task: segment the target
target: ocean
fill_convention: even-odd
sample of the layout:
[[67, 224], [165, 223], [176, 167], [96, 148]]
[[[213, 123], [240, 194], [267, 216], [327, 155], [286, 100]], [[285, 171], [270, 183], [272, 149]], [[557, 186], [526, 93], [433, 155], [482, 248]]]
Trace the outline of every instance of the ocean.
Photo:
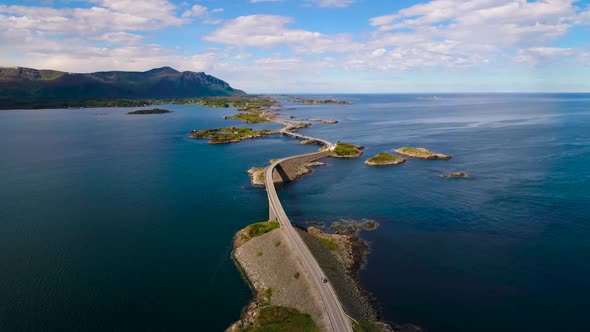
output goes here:
[[[590, 94], [444, 94], [432, 99], [430, 95], [337, 95], [354, 105], [297, 105], [281, 97], [285, 106], [297, 108], [280, 112], [288, 115], [336, 119], [338, 124], [313, 123], [303, 134], [366, 146], [363, 158], [347, 160], [327, 159], [328, 166], [314, 169], [314, 173], [278, 190], [285, 209], [295, 223], [369, 218], [379, 222], [379, 229], [361, 234], [370, 244], [368, 263], [359, 275], [361, 283], [372, 294], [385, 320], [419, 325], [430, 331], [522, 331], [589, 330], [590, 252]], [[316, 148], [279, 135], [227, 145], [213, 145], [186, 137], [190, 130], [233, 125], [276, 129], [276, 125], [248, 125], [223, 119], [232, 109], [210, 109], [192, 105], [166, 105], [173, 113], [158, 115], [126, 115], [131, 109], [0, 110], [0, 331], [221, 331], [239, 318], [241, 309], [253, 296], [230, 257], [234, 232], [248, 224], [268, 219], [265, 190], [251, 187], [246, 171], [253, 166], [263, 166], [271, 159], [312, 151]], [[375, 154], [404, 146], [422, 146], [455, 157], [451, 160], [411, 160], [400, 166], [378, 168], [365, 166], [363, 161]], [[442, 179], [440, 173], [468, 171], [470, 179]]]

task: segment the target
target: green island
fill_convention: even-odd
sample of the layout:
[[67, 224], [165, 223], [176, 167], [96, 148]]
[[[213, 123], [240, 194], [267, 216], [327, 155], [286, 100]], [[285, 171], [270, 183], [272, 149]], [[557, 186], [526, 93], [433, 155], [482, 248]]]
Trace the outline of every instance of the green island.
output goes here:
[[302, 313], [296, 309], [287, 307], [279, 306], [270, 305], [259, 308], [252, 325], [245, 328], [241, 328], [234, 330], [241, 332], [297, 332], [301, 331], [308, 332], [321, 332], [320, 328], [315, 323], [309, 314]]
[[331, 99], [314, 99], [298, 98], [294, 98], [289, 101], [296, 103], [304, 104], [309, 105], [335, 104], [344, 105], [351, 105], [352, 103], [347, 101]]
[[245, 139], [258, 138], [267, 135], [275, 134], [276, 132], [264, 129], [260, 130], [254, 130], [251, 128], [226, 127], [224, 128], [219, 128], [199, 130], [194, 130], [190, 133], [192, 138], [205, 138], [209, 139], [208, 144], [222, 144], [239, 142]]
[[339, 158], [354, 158], [358, 157], [362, 155], [363, 147], [347, 143], [344, 143], [338, 142], [335, 147], [333, 151], [331, 151], [331, 156]]
[[133, 111], [127, 113], [127, 114], [134, 115], [154, 114], [162, 114], [169, 113], [173, 112], [165, 109], [155, 108], [153, 109], [148, 109]]
[[394, 150], [395, 152], [404, 156], [415, 158], [424, 159], [440, 159], [447, 160], [452, 158], [451, 156], [439, 153], [436, 153], [425, 148], [406, 147], [402, 147]]
[[382, 152], [364, 162], [366, 165], [373, 166], [397, 165], [403, 163], [406, 161], [404, 158], [384, 152]]
[[247, 123], [262, 123], [269, 122], [269, 120], [265, 118], [264, 118], [258, 114], [250, 113], [241, 113], [234, 115], [230, 116], [226, 116], [225, 119], [233, 119], [241, 121]]

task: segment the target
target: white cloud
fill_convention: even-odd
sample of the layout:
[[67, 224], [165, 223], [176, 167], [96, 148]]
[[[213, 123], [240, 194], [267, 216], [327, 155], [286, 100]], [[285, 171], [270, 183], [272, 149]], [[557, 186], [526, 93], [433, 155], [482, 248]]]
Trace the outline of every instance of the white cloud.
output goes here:
[[139, 43], [143, 38], [143, 36], [135, 34], [124, 32], [110, 32], [102, 35], [97, 39], [103, 40], [113, 44], [127, 45], [131, 45]]
[[534, 48], [520, 49], [519, 48], [518, 53], [514, 60], [517, 62], [526, 63], [530, 65], [534, 65], [547, 64], [553, 62], [564, 62], [570, 59], [570, 57], [576, 54], [575, 50], [571, 48], [542, 47], [541, 47], [532, 47]]
[[69, 8], [57, 9], [45, 7], [17, 6], [0, 5], [0, 18], [15, 28], [47, 33], [64, 34], [94, 34], [107, 31], [137, 31], [154, 30], [169, 26], [181, 25], [185, 22], [175, 15], [175, 6], [168, 1], [160, 0], [133, 1], [125, 0], [118, 1], [110, 0], [96, 0], [92, 2], [100, 5], [88, 8]]
[[[543, 49], [548, 50], [547, 46], [567, 34], [571, 27], [585, 14], [575, 7], [573, 0], [541, 0], [533, 2], [522, 0], [439, 0], [418, 4], [387, 15], [370, 18], [370, 24], [377, 28], [368, 43], [373, 48], [390, 48], [389, 56], [394, 58], [395, 62], [374, 65], [378, 67], [387, 67], [404, 69], [422, 66], [434, 66], [451, 67], [475, 65], [494, 62], [516, 49], [527, 50]], [[519, 55], [518, 62], [533, 56], [534, 51]], [[353, 63], [364, 63], [368, 61], [353, 61]]]
[[223, 8], [218, 8], [210, 10], [205, 6], [199, 5], [197, 4], [192, 6], [190, 10], [186, 10], [182, 15], [183, 18], [195, 17], [196, 18], [202, 19], [203, 23], [210, 24], [219, 24], [223, 22], [223, 20], [213, 18], [212, 15], [213, 14], [225, 11]]
[[351, 36], [343, 34], [337, 35], [325, 35], [318, 32], [309, 31], [301, 29], [290, 29], [285, 26], [293, 22], [292, 18], [284, 16], [268, 15], [251, 15], [249, 16], [241, 16], [233, 20], [227, 22], [220, 28], [203, 38], [208, 41], [238, 46], [268, 48], [272, 48], [281, 45], [285, 45], [300, 53], [306, 52], [313, 53], [342, 52], [349, 52], [361, 46], [353, 41]]

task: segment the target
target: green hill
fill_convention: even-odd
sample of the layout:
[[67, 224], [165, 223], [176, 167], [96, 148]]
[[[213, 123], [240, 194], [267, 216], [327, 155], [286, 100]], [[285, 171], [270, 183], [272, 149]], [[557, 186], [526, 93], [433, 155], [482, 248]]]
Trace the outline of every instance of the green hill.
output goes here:
[[18, 105], [37, 105], [42, 104], [55, 105], [60, 103], [71, 104], [76, 101], [104, 99], [164, 99], [187, 98], [210, 96], [222, 96], [245, 95], [243, 91], [232, 88], [228, 83], [213, 76], [200, 72], [181, 72], [169, 67], [165, 67], [154, 69], [144, 72], [134, 72], [116, 71], [81, 74], [47, 70], [41, 70], [19, 67], [0, 67], [0, 108], [8, 108]]

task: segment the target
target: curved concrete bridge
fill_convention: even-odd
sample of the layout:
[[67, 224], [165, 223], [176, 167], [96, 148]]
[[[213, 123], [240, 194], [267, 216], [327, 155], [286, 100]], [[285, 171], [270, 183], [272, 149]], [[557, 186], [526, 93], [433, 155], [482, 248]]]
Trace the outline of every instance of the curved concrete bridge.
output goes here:
[[[325, 275], [309, 249], [295, 230], [283, 208], [277, 194], [273, 178], [273, 173], [278, 165], [292, 159], [304, 157], [316, 157], [320, 158], [326, 156], [325, 150], [313, 153], [294, 156], [281, 159], [276, 161], [267, 167], [265, 171], [265, 182], [269, 203], [269, 220], [278, 220], [284, 231], [290, 247], [294, 250], [300, 261], [305, 271], [308, 275], [313, 284], [317, 289], [329, 320], [333, 331], [340, 332], [353, 332], [351, 321], [345, 312], [341, 303], [338, 298], [336, 293], [330, 282], [324, 283]], [[318, 141], [325, 145], [329, 150], [333, 150], [335, 145], [331, 142], [294, 133], [286, 129], [282, 129], [281, 132], [286, 135], [302, 139], [309, 139]]]

